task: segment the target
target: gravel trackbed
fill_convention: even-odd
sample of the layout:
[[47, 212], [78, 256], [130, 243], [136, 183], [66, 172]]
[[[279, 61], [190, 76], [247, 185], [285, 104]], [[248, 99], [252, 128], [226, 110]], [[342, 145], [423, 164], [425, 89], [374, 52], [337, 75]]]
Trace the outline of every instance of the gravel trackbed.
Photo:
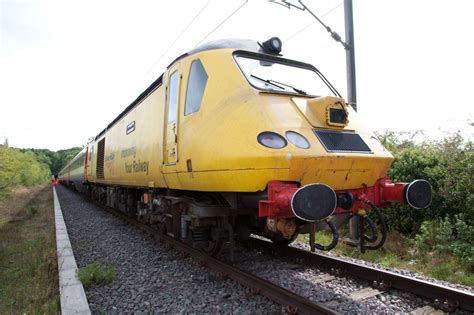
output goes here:
[[57, 190], [77, 264], [79, 268], [96, 262], [104, 266], [111, 266], [117, 271], [117, 278], [110, 284], [92, 285], [85, 290], [92, 312], [120, 313], [127, 312], [201, 313], [281, 313], [281, 306], [261, 296], [247, 294], [247, 289], [230, 280], [222, 280], [206, 268], [200, 266], [189, 257], [185, 257], [178, 251], [156, 242], [142, 232], [128, 225], [86, 200], [78, 194], [58, 185]]

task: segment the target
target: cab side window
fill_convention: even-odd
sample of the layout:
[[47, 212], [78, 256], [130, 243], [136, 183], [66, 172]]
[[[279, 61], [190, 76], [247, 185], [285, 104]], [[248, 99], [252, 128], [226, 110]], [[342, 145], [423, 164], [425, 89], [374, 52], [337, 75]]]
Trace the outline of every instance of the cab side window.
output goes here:
[[179, 76], [178, 71], [176, 71], [171, 75], [170, 79], [169, 88], [169, 98], [168, 119], [168, 123], [176, 122], [177, 118], [178, 101], [179, 93]]
[[198, 59], [192, 62], [190, 69], [190, 73], [188, 81], [186, 96], [185, 109], [185, 116], [195, 112], [199, 111], [201, 104], [202, 99], [207, 82], [208, 76], [200, 60]]

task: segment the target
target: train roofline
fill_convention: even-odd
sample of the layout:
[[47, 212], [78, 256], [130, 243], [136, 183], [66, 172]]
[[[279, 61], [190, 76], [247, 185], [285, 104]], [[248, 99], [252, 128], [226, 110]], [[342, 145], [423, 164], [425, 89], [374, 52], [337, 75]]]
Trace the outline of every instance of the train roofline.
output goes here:
[[[226, 49], [234, 49], [243, 53], [249, 53], [255, 55], [264, 55], [270, 58], [277, 58], [283, 56], [279, 54], [270, 54], [266, 52], [261, 43], [255, 40], [245, 39], [220, 39], [222, 40], [217, 40], [206, 43], [194, 48], [187, 52], [179, 56], [170, 63], [167, 68], [168, 69], [176, 62], [186, 57], [209, 50]], [[97, 141], [101, 137], [117, 122], [161, 85], [163, 81], [163, 73], [129, 105], [98, 134], [95, 136], [94, 141]], [[323, 75], [312, 65], [293, 60], [285, 59], [290, 63], [302, 67], [312, 69]], [[337, 90], [335, 94], [340, 95]], [[328, 81], [324, 77], [323, 80]]]

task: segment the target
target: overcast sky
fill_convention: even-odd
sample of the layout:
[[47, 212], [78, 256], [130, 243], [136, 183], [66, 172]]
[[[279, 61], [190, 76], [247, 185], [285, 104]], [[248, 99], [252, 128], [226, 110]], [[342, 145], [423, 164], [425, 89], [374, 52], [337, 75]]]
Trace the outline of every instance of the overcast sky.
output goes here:
[[[282, 7], [263, 0], [246, 0], [140, 1], [42, 1], [0, 0], [0, 141], [8, 137], [10, 146], [61, 149], [85, 144], [88, 138], [97, 134], [147, 87], [175, 57], [195, 47], [199, 42], [225, 38], [248, 38], [262, 41], [272, 36], [279, 36], [283, 41], [283, 53], [285, 57], [308, 62], [318, 67], [341, 93], [346, 97], [345, 52], [308, 13]], [[474, 119], [472, 95], [474, 66], [472, 33], [474, 29], [474, 0], [354, 0], [357, 87], [359, 112], [371, 130], [427, 130], [431, 137], [441, 136], [442, 132], [459, 129], [472, 138], [474, 129], [467, 124]], [[339, 34], [344, 35], [344, 21], [342, 0], [304, 0], [308, 6]], [[215, 27], [240, 6], [239, 10], [218, 29], [206, 37]]]

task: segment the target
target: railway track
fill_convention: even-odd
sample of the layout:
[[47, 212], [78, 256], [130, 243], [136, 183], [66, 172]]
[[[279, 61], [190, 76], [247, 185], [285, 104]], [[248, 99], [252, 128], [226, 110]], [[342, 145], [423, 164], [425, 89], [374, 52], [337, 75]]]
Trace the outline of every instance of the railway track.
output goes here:
[[[474, 313], [474, 294], [468, 292], [418, 279], [409, 277], [389, 271], [358, 264], [335, 257], [331, 257], [311, 252], [290, 246], [286, 247], [274, 247], [271, 242], [255, 238], [251, 238], [248, 245], [252, 248], [273, 256], [283, 257], [297, 260], [311, 266], [338, 270], [340, 275], [348, 275], [373, 283], [373, 288], [364, 288], [351, 298], [360, 299], [385, 293], [393, 288], [412, 293], [418, 296], [431, 299], [434, 307], [450, 313], [458, 308]], [[160, 242], [164, 242], [192, 257], [213, 270], [223, 278], [229, 278], [249, 288], [250, 294], [260, 294], [282, 305], [289, 314], [338, 314], [332, 308], [331, 302], [319, 303], [314, 302], [253, 274], [237, 268], [231, 264], [210, 256], [172, 237], [161, 233], [152, 227], [136, 220], [116, 210], [94, 202], [98, 206], [115, 216], [141, 230]], [[326, 281], [331, 281], [335, 277], [327, 277]], [[433, 307], [428, 310], [433, 312]], [[424, 312], [420, 307], [420, 313]]]
[[469, 292], [415, 278], [410, 277], [389, 271], [359, 264], [338, 258], [311, 252], [290, 246], [286, 247], [272, 247], [269, 241], [254, 238], [250, 240], [252, 248], [257, 248], [262, 251], [274, 255], [294, 258], [313, 266], [338, 269], [340, 274], [350, 275], [356, 278], [366, 280], [373, 283], [374, 290], [371, 294], [383, 293], [388, 291], [393, 288], [406, 292], [412, 293], [418, 296], [433, 300], [433, 306], [447, 312], [451, 312], [458, 308], [474, 313], [474, 294]]
[[315, 303], [292, 292], [263, 279], [259, 277], [236, 268], [229, 264], [208, 255], [191, 247], [186, 244], [167, 235], [162, 234], [152, 227], [127, 216], [116, 210], [97, 203], [94, 203], [106, 211], [147, 233], [155, 239], [159, 241], [163, 241], [177, 249], [191, 256], [215, 271], [222, 277], [227, 277], [249, 288], [252, 294], [260, 294], [284, 306], [287, 312], [291, 314], [337, 314], [337, 313], [321, 303]]

